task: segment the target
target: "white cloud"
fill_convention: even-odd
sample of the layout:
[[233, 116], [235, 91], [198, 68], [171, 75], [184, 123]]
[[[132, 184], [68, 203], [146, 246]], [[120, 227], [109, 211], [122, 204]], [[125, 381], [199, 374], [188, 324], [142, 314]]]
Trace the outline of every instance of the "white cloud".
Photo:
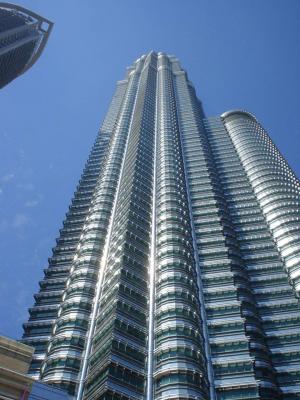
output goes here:
[[34, 190], [35, 187], [34, 186], [32, 183], [28, 183], [22, 184], [24, 183], [18, 183], [17, 186], [18, 189], [26, 190], [30, 191]]
[[13, 220], [12, 225], [15, 228], [20, 228], [26, 225], [31, 221], [29, 217], [25, 214], [16, 214]]
[[38, 200], [30, 200], [25, 203], [25, 207], [34, 207], [38, 205], [39, 204]]
[[1, 181], [4, 182], [8, 182], [12, 180], [15, 176], [13, 173], [8, 173], [10, 174], [6, 174], [1, 177]]

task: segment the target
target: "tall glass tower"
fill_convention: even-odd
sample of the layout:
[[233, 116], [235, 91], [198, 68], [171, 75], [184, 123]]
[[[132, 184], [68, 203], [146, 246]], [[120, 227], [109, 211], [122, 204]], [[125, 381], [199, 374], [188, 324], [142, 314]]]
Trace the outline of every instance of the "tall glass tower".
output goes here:
[[191, 82], [175, 57], [153, 51], [137, 60], [127, 71], [126, 78], [117, 83], [116, 91], [73, 198], [43, 280], [26, 324], [23, 342], [36, 348], [30, 373], [46, 382], [65, 388], [78, 399], [159, 400], [174, 399], [221, 400], [234, 399], [287, 400], [300, 399], [300, 310], [299, 306], [300, 270], [300, 182], [253, 114], [238, 110], [227, 112], [218, 117], [206, 118]]
[[0, 89], [29, 69], [37, 60], [41, 54], [47, 42], [48, 38], [53, 26], [53, 23], [31, 11], [19, 6], [9, 3], [0, 2]]

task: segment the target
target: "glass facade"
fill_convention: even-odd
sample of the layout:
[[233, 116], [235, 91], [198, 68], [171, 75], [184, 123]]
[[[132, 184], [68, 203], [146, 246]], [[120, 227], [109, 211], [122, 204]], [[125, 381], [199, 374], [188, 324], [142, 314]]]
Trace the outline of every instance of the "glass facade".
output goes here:
[[19, 6], [0, 2], [0, 89], [23, 73], [33, 65], [40, 55], [47, 41], [53, 25], [51, 22], [28, 10]]
[[218, 117], [206, 118], [191, 83], [175, 56], [152, 52], [137, 60], [127, 71], [126, 78], [118, 82], [116, 91], [81, 178], [46, 270], [24, 331], [23, 342], [36, 348], [30, 373], [45, 382], [66, 389], [78, 399], [129, 399], [150, 400], [178, 399], [217, 400], [242, 399], [272, 400], [300, 398], [300, 324], [299, 293], [300, 285], [299, 230], [300, 188], [299, 181], [256, 118], [248, 112], [238, 110], [227, 112]]

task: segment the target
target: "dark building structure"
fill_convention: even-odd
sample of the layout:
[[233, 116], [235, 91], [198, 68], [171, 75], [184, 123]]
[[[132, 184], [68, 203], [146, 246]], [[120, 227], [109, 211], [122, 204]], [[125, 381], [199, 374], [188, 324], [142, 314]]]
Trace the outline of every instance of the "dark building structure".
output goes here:
[[0, 89], [25, 72], [35, 63], [41, 54], [46, 44], [53, 25], [53, 23], [31, 11], [19, 6], [9, 3], [0, 2]]

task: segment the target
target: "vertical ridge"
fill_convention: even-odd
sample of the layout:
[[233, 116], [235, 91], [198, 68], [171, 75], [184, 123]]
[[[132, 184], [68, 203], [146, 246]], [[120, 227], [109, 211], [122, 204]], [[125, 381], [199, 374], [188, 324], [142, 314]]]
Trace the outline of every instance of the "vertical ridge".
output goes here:
[[198, 292], [196, 267], [193, 252], [191, 228], [189, 217], [187, 196], [179, 128], [177, 122], [177, 113], [173, 82], [173, 74], [169, 58], [164, 53], [158, 53], [158, 60], [158, 149], [157, 206], [157, 256], [156, 303], [155, 345], [155, 367], [154, 371], [155, 387], [154, 399], [185, 399], [194, 398], [205, 399], [209, 398], [202, 325]]
[[[204, 344], [207, 367], [207, 371], [209, 383], [210, 400], [215, 400], [215, 392], [214, 375], [213, 368], [211, 360], [211, 355], [209, 338], [209, 334], [207, 324], [207, 319], [205, 307], [205, 303], [201, 273], [199, 256], [197, 247], [196, 230], [195, 232], [194, 219], [192, 209], [191, 197], [189, 185], [188, 168], [185, 152], [185, 149], [182, 132], [180, 133], [180, 141], [181, 145], [183, 162], [184, 166], [184, 173], [187, 193], [189, 214], [191, 226], [192, 239], [193, 243], [193, 252], [197, 269], [197, 282], [199, 294], [199, 298], [201, 317], [203, 322], [203, 326]], [[178, 96], [178, 91], [177, 80], [182, 79], [187, 85], [187, 77], [185, 72], [177, 72], [175, 79], [175, 90], [178, 104], [178, 108], [180, 108], [180, 102]], [[182, 121], [180, 117], [180, 113], [178, 113], [178, 120], [180, 131], [181, 131], [182, 127]], [[186, 107], [188, 107], [188, 103], [186, 101]]]
[[[91, 313], [91, 306], [95, 293], [99, 268], [99, 261], [103, 252], [107, 230], [117, 186], [130, 120], [140, 75], [137, 71], [130, 78], [118, 122], [115, 126], [107, 152], [104, 164], [97, 183], [89, 211], [76, 252], [60, 307], [57, 319], [54, 326], [47, 353], [41, 372], [41, 376], [44, 381], [66, 387], [75, 387], [77, 383], [77, 378], [80, 367], [82, 354], [89, 326]], [[80, 337], [83, 343], [72, 343], [73, 334]], [[65, 338], [69, 338], [69, 342], [65, 344]]]
[[[29, 309], [30, 317], [28, 322], [24, 324], [24, 331], [22, 342], [35, 347], [35, 351], [29, 372], [33, 377], [39, 378], [41, 365], [45, 358], [48, 346], [55, 321], [58, 315], [59, 308], [70, 272], [74, 256], [75, 256], [83, 229], [85, 221], [90, 209], [92, 198], [104, 162], [106, 149], [108, 148], [114, 126], [116, 122], [126, 88], [127, 83], [122, 80], [118, 85], [105, 119], [97, 137], [81, 177], [64, 222], [59, 237], [56, 241], [56, 245], [53, 249], [53, 254], [49, 261], [48, 267], [44, 271], [45, 276], [40, 283], [40, 289], [39, 293], [35, 295], [35, 305]], [[82, 345], [82, 338], [78, 335], [78, 346]]]
[[[156, 200], [157, 170], [157, 137], [158, 135], [157, 130], [158, 122], [157, 118], [158, 112], [158, 97], [156, 92], [155, 111], [154, 144], [153, 167], [153, 181], [152, 204], [151, 237], [149, 269], [149, 306], [148, 329], [148, 340], [147, 363], [147, 383], [146, 400], [153, 400], [153, 368], [154, 346], [154, 336], [155, 314], [155, 289], [156, 267]], [[156, 88], [157, 86], [157, 67], [156, 69]]]
[[149, 295], [147, 287], [148, 282], [152, 189], [155, 103], [155, 85], [156, 75], [155, 56], [143, 57], [144, 62], [131, 126], [129, 130], [128, 149], [124, 162], [124, 169], [121, 176], [119, 196], [116, 200], [116, 213], [112, 222], [112, 235], [111, 244], [107, 256], [102, 295], [99, 300], [100, 305], [98, 313], [92, 351], [89, 363], [89, 372], [86, 384], [85, 399], [92, 399], [116, 397], [121, 396], [125, 399], [143, 399], [145, 393], [146, 371], [146, 351], [147, 303]]
[[[120, 189], [121, 182], [127, 151], [129, 139], [129, 135], [128, 134], [126, 141], [123, 154], [122, 161], [120, 168], [119, 176], [113, 203], [111, 215], [109, 220], [107, 233], [104, 246], [103, 251], [101, 258], [97, 282], [95, 295], [93, 301], [93, 306], [91, 315], [89, 323], [89, 328], [87, 334], [86, 344], [84, 352], [83, 359], [81, 363], [81, 368], [79, 376], [79, 382], [76, 397], [77, 400], [81, 400], [83, 396], [84, 388], [88, 366], [88, 362], [90, 354], [95, 327], [96, 319], [98, 312], [98, 308], [101, 296], [102, 290], [103, 281], [109, 250], [111, 244], [111, 240], [113, 223], [116, 212], [116, 207]], [[134, 102], [132, 116], [136, 107], [137, 95]], [[131, 117], [131, 121], [128, 130], [130, 132], [133, 119]], [[138, 93], [138, 86], [137, 91]]]

